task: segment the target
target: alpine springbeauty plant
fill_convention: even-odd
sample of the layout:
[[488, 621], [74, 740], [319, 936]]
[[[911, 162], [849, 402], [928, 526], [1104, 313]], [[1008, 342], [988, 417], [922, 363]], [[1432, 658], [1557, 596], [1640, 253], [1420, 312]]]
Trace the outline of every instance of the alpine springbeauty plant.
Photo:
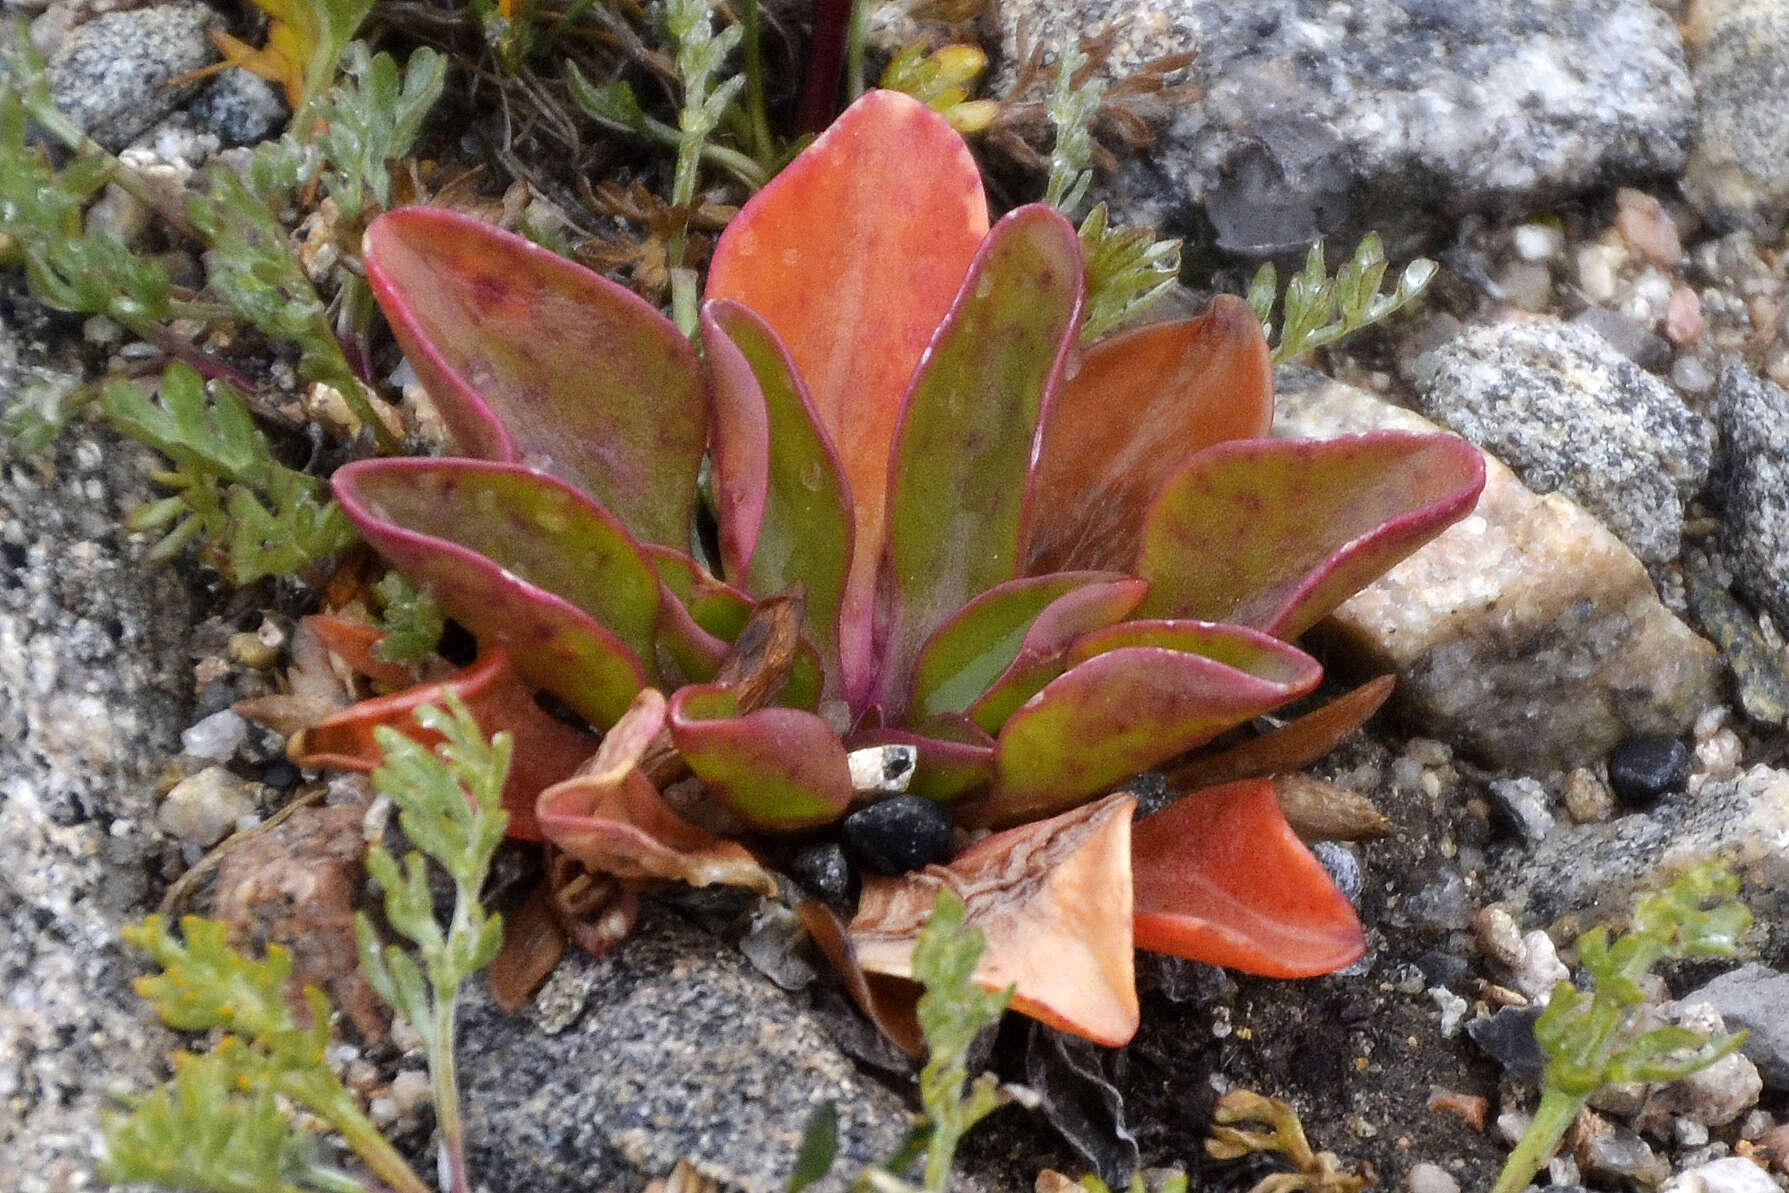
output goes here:
[[[1105, 1044], [1126, 1042], [1138, 1026], [1132, 946], [1284, 977], [1324, 973], [1352, 962], [1365, 947], [1354, 911], [1286, 824], [1264, 779], [1196, 791], [1137, 821], [1124, 783], [1314, 689], [1321, 669], [1292, 639], [1471, 507], [1482, 483], [1481, 457], [1456, 437], [1383, 433], [1325, 442], [1273, 440], [1270, 353], [1244, 303], [1221, 296], [1199, 317], [1129, 329], [1081, 346], [1084, 268], [1075, 228], [1048, 206], [1023, 206], [993, 224], [969, 150], [942, 117], [899, 93], [870, 92], [744, 207], [719, 241], [707, 283], [699, 353], [657, 310], [586, 269], [464, 216], [419, 207], [385, 214], [366, 233], [366, 272], [406, 354], [452, 431], [457, 457], [361, 461], [338, 472], [334, 491], [369, 543], [477, 636], [479, 661], [447, 682], [491, 730], [515, 733], [517, 768], [506, 795], [513, 824], [625, 893], [666, 880], [776, 888], [752, 846], [821, 830], [876, 794], [852, 781], [851, 751], [897, 743], [916, 750], [909, 792], [940, 803], [963, 830], [990, 830], [948, 862], [898, 876], [867, 875], [842, 948], [862, 975], [910, 976], [913, 943], [941, 887], [958, 894], [987, 940], [977, 980], [1014, 991], [1013, 1008]], [[347, 709], [304, 735], [304, 760], [367, 766], [372, 725], [399, 724], [440, 689], [426, 684]], [[711, 462], [715, 573], [691, 554], [703, 458]], [[541, 711], [544, 690], [588, 722], [601, 740]]]

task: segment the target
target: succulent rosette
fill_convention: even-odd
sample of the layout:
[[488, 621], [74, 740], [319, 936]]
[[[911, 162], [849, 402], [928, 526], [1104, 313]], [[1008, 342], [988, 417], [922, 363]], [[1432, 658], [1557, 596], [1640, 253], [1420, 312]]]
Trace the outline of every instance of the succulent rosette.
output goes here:
[[[625, 891], [668, 881], [776, 887], [754, 846], [823, 831], [868, 797], [849, 767], [851, 751], [894, 743], [914, 748], [910, 793], [938, 802], [974, 841], [944, 865], [864, 880], [856, 916], [833, 946], [858, 979], [908, 976], [913, 941], [940, 886], [956, 890], [988, 938], [978, 980], [1015, 989], [1014, 1008], [1105, 1044], [1126, 1042], [1138, 1026], [1132, 950], [1141, 947], [1275, 976], [1307, 976], [1346, 966], [1365, 948], [1359, 921], [1257, 779], [1192, 792], [1141, 820], [1124, 783], [1314, 689], [1322, 669], [1291, 640], [1472, 506], [1483, 477], [1479, 454], [1455, 437], [1383, 433], [1319, 443], [1270, 439], [1273, 376], [1260, 325], [1241, 301], [1221, 296], [1199, 317], [1140, 326], [1082, 345], [1084, 266], [1075, 228], [1050, 207], [1022, 206], [991, 225], [976, 163], [945, 119], [902, 94], [868, 93], [744, 207], [719, 240], [709, 274], [698, 349], [631, 292], [524, 240], [450, 212], [412, 207], [380, 217], [365, 236], [366, 273], [403, 349], [453, 435], [454, 457], [363, 461], [340, 470], [334, 491], [369, 543], [478, 638], [480, 660], [449, 681], [491, 730], [511, 729], [523, 763], [507, 794], [515, 827]], [[440, 688], [428, 684], [350, 708], [307, 732], [298, 752], [309, 762], [369, 765], [371, 725], [399, 722]], [[711, 464], [712, 568], [696, 556], [704, 458]], [[590, 726], [587, 733], [541, 711], [535, 693], [548, 692]]]

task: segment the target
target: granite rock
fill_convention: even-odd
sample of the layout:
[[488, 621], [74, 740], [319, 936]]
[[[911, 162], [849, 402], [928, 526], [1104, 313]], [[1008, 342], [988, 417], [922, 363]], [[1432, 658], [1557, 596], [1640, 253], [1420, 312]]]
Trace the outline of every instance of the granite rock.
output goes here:
[[583, 1193], [594, 1188], [638, 1189], [685, 1158], [730, 1189], [758, 1193], [783, 1189], [809, 1116], [827, 1099], [839, 1108], [840, 1157], [823, 1189], [841, 1190], [863, 1165], [889, 1156], [913, 1121], [898, 1095], [858, 1071], [795, 997], [768, 983], [736, 950], [661, 909], [649, 908], [638, 934], [600, 959], [570, 953], [543, 993], [547, 1007], [509, 1016], [494, 1008], [481, 984], [462, 1001], [462, 1035], [479, 1043], [463, 1052], [461, 1068], [474, 1168], [488, 1193]]
[[74, 124], [107, 148], [115, 152], [164, 119], [200, 89], [198, 81], [169, 86], [172, 80], [216, 61], [217, 55], [207, 32], [219, 19], [206, 5], [184, 0], [107, 14], [72, 29], [46, 64], [54, 103]]
[[[1626, 737], [1685, 734], [1701, 711], [1720, 702], [1716, 653], [1661, 604], [1638, 558], [1595, 519], [1560, 493], [1537, 496], [1495, 459], [1487, 459], [1487, 484], [1475, 511], [1341, 607], [1325, 626], [1334, 646], [1366, 671], [1395, 671], [1401, 700], [1424, 734], [1452, 738], [1481, 760], [1534, 774], [1591, 764]], [[1281, 372], [1276, 434], [1326, 437], [1383, 427], [1433, 431], [1432, 423], [1356, 389], [1291, 369]]]
[[1722, 444], [1715, 466], [1714, 492], [1721, 512], [1722, 544], [1733, 566], [1737, 587], [1784, 625], [1789, 625], [1789, 393], [1752, 373], [1741, 361], [1731, 358], [1723, 362], [1718, 384], [1715, 413]]
[[1175, 111], [1155, 149], [1127, 160], [1110, 185], [1116, 215], [1181, 233], [1200, 232], [1207, 216], [1221, 248], [1247, 254], [1279, 253], [1327, 234], [1350, 243], [1365, 229], [1380, 230], [1395, 254], [1440, 234], [1466, 211], [1513, 213], [1540, 209], [1565, 196], [1677, 172], [1687, 155], [1696, 115], [1680, 38], [1670, 19], [1648, 0], [1543, 0], [1521, 5], [1489, 5], [1469, 0], [1358, 0], [1344, 5], [1290, 0], [1093, 0], [1067, 5], [1038, 0], [1001, 0], [997, 16], [1003, 48], [1011, 59], [1021, 29], [1047, 46], [1112, 23], [1118, 30], [1107, 71], [1117, 78], [1153, 56], [1192, 50], [1199, 55], [1190, 73], [1204, 97]]
[[1603, 823], [1564, 826], [1492, 879], [1504, 899], [1523, 906], [1525, 918], [1550, 924], [1553, 937], [1567, 940], [1592, 923], [1624, 921], [1635, 893], [1667, 886], [1683, 873], [1705, 862], [1721, 862], [1740, 879], [1739, 898], [1751, 908], [1756, 924], [1740, 941], [1742, 959], [1777, 956], [1789, 941], [1789, 773], [1759, 765], [1731, 779], [1706, 783], [1695, 797], [1663, 799], [1647, 813], [1628, 815]]
[[1747, 1030], [1750, 1034], [1742, 1047], [1743, 1054], [1755, 1064], [1766, 1088], [1776, 1090], [1789, 1089], [1789, 975], [1753, 962], [1716, 978], [1685, 996], [1683, 1002], [1711, 1004], [1730, 1028]]
[[1683, 191], [1702, 215], [1720, 229], [1740, 227], [1768, 237], [1782, 228], [1789, 201], [1789, 125], [1780, 119], [1781, 96], [1789, 89], [1789, 10], [1777, 0], [1693, 0], [1683, 27], [1700, 124], [1683, 179]]
[[1528, 488], [1538, 493], [1561, 492], [1595, 515], [1647, 564], [1674, 560], [1680, 552], [1685, 502], [1697, 494], [1709, 475], [1714, 429], [1666, 385], [1626, 358], [1592, 329], [1547, 318], [1473, 327], [1418, 362], [1422, 408], [1432, 418], [1467, 438], [1512, 468]]
[[[142, 968], [118, 941], [118, 929], [151, 909], [168, 852], [154, 825], [156, 771], [179, 747], [179, 731], [188, 723], [190, 598], [184, 585], [170, 572], [148, 567], [122, 527], [126, 511], [150, 496], [142, 479], [147, 454], [98, 427], [77, 424], [40, 457], [20, 458], [11, 440], [0, 436], [0, 874], [0, 1066], [0, 1173], [16, 1193], [64, 1193], [101, 1187], [91, 1172], [99, 1112], [110, 1107], [107, 1087], [145, 1087], [162, 1076], [172, 1040], [147, 1019], [129, 984]], [[45, 365], [23, 329], [32, 318], [0, 292], [0, 394], [12, 395], [22, 368]]]
[[189, 110], [192, 117], [203, 129], [215, 135], [224, 146], [253, 145], [278, 134], [290, 114], [281, 93], [269, 82], [238, 67], [222, 72], [194, 101]]

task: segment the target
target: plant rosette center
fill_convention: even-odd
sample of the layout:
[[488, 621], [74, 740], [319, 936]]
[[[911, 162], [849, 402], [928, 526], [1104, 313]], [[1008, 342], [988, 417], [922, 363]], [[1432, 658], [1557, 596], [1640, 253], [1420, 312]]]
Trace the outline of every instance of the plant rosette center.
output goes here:
[[[1124, 1043], [1137, 1029], [1134, 946], [1287, 978], [1329, 972], [1358, 958], [1365, 941], [1354, 911], [1288, 827], [1265, 779], [1191, 791], [1141, 820], [1123, 784], [1315, 689], [1322, 672], [1295, 637], [1472, 507], [1484, 477], [1478, 452], [1454, 437], [1383, 433], [1319, 443], [1271, 439], [1272, 371], [1260, 325], [1243, 301], [1222, 296], [1196, 317], [1130, 328], [1081, 344], [1087, 275], [1076, 230], [1051, 207], [1026, 205], [992, 223], [974, 159], [946, 119], [901, 93], [867, 93], [746, 205], [718, 240], [700, 312], [700, 352], [659, 312], [618, 285], [527, 241], [452, 212], [412, 207], [380, 216], [365, 233], [366, 274], [397, 338], [453, 437], [449, 458], [365, 460], [337, 472], [334, 494], [371, 546], [477, 638], [479, 660], [452, 677], [353, 706], [306, 730], [295, 752], [309, 764], [372, 766], [372, 727], [406, 726], [412, 709], [453, 689], [487, 731], [514, 734], [517, 763], [505, 793], [513, 835], [548, 841], [558, 855], [546, 921], [597, 948], [623, 935], [634, 890], [671, 881], [775, 890], [764, 845], [815, 833], [896, 792], [928, 802], [924, 867], [865, 876], [855, 915], [833, 941], [854, 989], [911, 974], [913, 945], [940, 889], [954, 891], [988, 941], [975, 980], [1014, 991], [1014, 1008], [1102, 1043]], [[605, 932], [565, 918], [572, 891], [607, 890]], [[542, 691], [577, 715], [585, 730], [541, 712]], [[699, 514], [712, 516], [712, 549], [692, 554]]]

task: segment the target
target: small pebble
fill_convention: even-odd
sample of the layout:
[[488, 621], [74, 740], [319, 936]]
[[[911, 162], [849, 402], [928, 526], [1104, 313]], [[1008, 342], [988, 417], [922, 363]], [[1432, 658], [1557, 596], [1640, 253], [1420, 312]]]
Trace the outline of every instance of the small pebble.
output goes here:
[[294, 764], [285, 759], [278, 759], [264, 767], [261, 773], [261, 783], [279, 792], [288, 792], [297, 787], [302, 778], [301, 772]]
[[847, 758], [853, 789], [859, 796], [898, 795], [906, 791], [912, 780], [918, 751], [912, 745], [884, 745], [851, 751]]
[[1555, 822], [1548, 805], [1549, 801], [1546, 791], [1536, 779], [1525, 777], [1511, 780], [1500, 780], [1490, 784], [1489, 791], [1499, 809], [1525, 841], [1532, 843], [1540, 842], [1552, 831]]
[[1655, 1186], [1669, 1176], [1670, 1168], [1637, 1133], [1587, 1110], [1581, 1112], [1568, 1136], [1574, 1158], [1583, 1176], [1599, 1182], [1621, 1182]]
[[1542, 1075], [1544, 1056], [1534, 1035], [1533, 1026], [1540, 1013], [1540, 1008], [1524, 1008], [1502, 1007], [1494, 1015], [1473, 1020], [1467, 1024], [1467, 1034], [1478, 1046], [1518, 1079], [1528, 1081], [1536, 1080]]
[[1464, 998], [1440, 986], [1434, 986], [1427, 991], [1440, 1010], [1439, 1030], [1443, 1038], [1451, 1039], [1457, 1036], [1470, 1006]]
[[1535, 262], [1546, 261], [1560, 252], [1564, 246], [1564, 235], [1557, 226], [1543, 223], [1527, 223], [1516, 226], [1511, 233], [1512, 245], [1517, 255], [1524, 261]]
[[430, 1080], [426, 1073], [416, 1070], [403, 1070], [396, 1075], [390, 1084], [390, 1095], [401, 1118], [411, 1116], [430, 1104], [431, 1096]]
[[1758, 1140], [1775, 1126], [1774, 1120], [1769, 1112], [1761, 1109], [1753, 1109], [1743, 1116], [1738, 1129], [1740, 1138], [1749, 1141]]
[[201, 847], [214, 845], [233, 829], [240, 818], [253, 812], [255, 805], [250, 786], [222, 767], [212, 766], [182, 780], [169, 790], [156, 814], [157, 825], [166, 832], [182, 840]]
[[209, 715], [183, 732], [181, 738], [183, 752], [193, 757], [213, 762], [226, 762], [234, 756], [247, 737], [249, 728], [247, 721], [234, 711], [227, 709]]
[[1749, 1160], [1737, 1156], [1718, 1160], [1686, 1170], [1665, 1186], [1663, 1193], [1780, 1193], [1778, 1186], [1763, 1168]]
[[1610, 785], [1617, 798], [1627, 807], [1646, 808], [1664, 796], [1683, 792], [1690, 775], [1692, 759], [1690, 749], [1676, 738], [1640, 738], [1622, 742], [1611, 751], [1608, 760]]
[[265, 670], [273, 666], [279, 659], [279, 649], [277, 645], [269, 645], [260, 635], [250, 632], [241, 632], [231, 635], [228, 644], [228, 655], [234, 663], [257, 670]]
[[1664, 336], [1679, 349], [1692, 346], [1700, 340], [1703, 325], [1700, 298], [1691, 287], [1680, 285], [1673, 290], [1667, 305], [1663, 325]]
[[1682, 356], [1674, 363], [1671, 373], [1673, 384], [1684, 394], [1699, 394], [1707, 392], [1714, 384], [1716, 379], [1714, 374], [1699, 358], [1692, 356]]
[[951, 854], [951, 823], [948, 811], [939, 804], [920, 797], [902, 795], [864, 807], [844, 818], [840, 828], [840, 840], [847, 854], [872, 871], [891, 877], [931, 864], [945, 862]]
[[1606, 821], [1614, 815], [1616, 806], [1613, 794], [1595, 771], [1588, 768], [1576, 768], [1567, 774], [1563, 787], [1563, 796], [1570, 816], [1574, 823], [1582, 824]]
[[1406, 1175], [1406, 1187], [1409, 1193], [1459, 1193], [1460, 1187], [1458, 1183], [1444, 1168], [1432, 1163], [1418, 1163], [1410, 1168]]
[[1709, 1140], [1709, 1132], [1707, 1126], [1690, 1118], [1682, 1117], [1673, 1120], [1672, 1127], [1674, 1143], [1680, 1148], [1694, 1148], [1706, 1145]]
[[1592, 303], [1599, 304], [1612, 300], [1616, 293], [1616, 270], [1625, 253], [1617, 247], [1591, 243], [1579, 249], [1576, 262], [1579, 286]]
[[1648, 261], [1663, 268], [1673, 268], [1682, 256], [1682, 247], [1677, 228], [1656, 198], [1643, 192], [1630, 188], [1621, 188], [1617, 193], [1616, 228], [1628, 245]]

